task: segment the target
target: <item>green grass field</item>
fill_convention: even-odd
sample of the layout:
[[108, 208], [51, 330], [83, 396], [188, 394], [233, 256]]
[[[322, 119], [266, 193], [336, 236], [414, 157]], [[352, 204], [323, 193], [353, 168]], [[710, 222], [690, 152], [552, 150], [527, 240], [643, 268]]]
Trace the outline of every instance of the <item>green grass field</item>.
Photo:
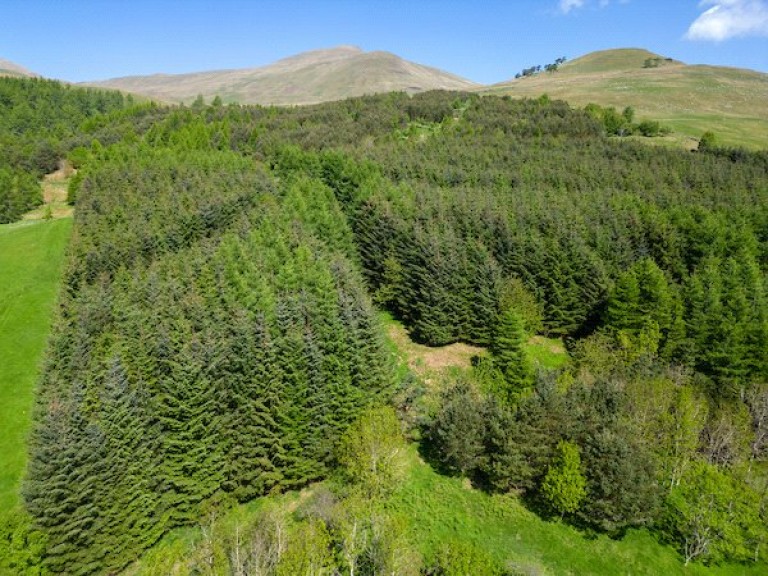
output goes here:
[[[698, 139], [706, 130], [714, 132], [720, 145], [763, 149], [768, 148], [768, 74], [733, 68], [684, 64], [676, 61], [664, 62], [657, 68], [644, 68], [644, 60], [658, 55], [638, 49], [621, 49], [595, 52], [566, 63], [554, 74], [542, 73], [535, 76], [506, 82], [482, 89], [481, 93], [535, 98], [545, 94], [552, 98], [565, 100], [575, 107], [582, 107], [591, 102], [621, 110], [628, 105], [635, 108], [637, 121], [646, 119], [655, 120], [672, 129], [673, 133], [663, 140], [684, 148], [694, 148]], [[644, 142], [655, 144], [657, 139], [643, 138]]]
[[72, 224], [71, 218], [47, 221], [28, 221], [0, 226], [0, 511], [9, 510], [18, 503], [19, 485], [26, 462], [26, 435], [29, 429], [38, 369], [49, 332], [53, 309], [58, 291], [63, 259]]

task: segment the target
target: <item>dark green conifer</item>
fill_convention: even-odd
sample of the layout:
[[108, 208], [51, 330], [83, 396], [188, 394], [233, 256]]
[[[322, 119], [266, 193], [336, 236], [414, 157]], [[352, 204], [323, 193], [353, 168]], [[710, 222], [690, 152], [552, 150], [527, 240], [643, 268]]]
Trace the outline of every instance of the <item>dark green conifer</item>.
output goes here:
[[513, 309], [507, 309], [500, 314], [494, 333], [491, 349], [494, 364], [500, 372], [504, 380], [503, 389], [497, 391], [502, 402], [511, 404], [519, 394], [528, 388], [533, 384], [533, 367], [525, 347], [527, 339], [522, 320], [518, 313]]

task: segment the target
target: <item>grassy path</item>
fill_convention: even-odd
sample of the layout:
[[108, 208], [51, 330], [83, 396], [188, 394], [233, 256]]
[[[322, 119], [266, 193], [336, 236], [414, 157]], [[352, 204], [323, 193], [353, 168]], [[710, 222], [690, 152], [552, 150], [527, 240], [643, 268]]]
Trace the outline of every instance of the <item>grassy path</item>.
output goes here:
[[9, 510], [18, 503], [18, 491], [26, 460], [26, 435], [30, 425], [35, 386], [38, 370], [49, 332], [53, 309], [58, 291], [63, 259], [72, 224], [71, 217], [48, 221], [30, 221], [0, 226], [0, 511]]
[[73, 206], [67, 203], [68, 187], [71, 177], [74, 172], [65, 162], [59, 169], [45, 176], [41, 183], [43, 198], [43, 204], [23, 216], [24, 220], [38, 220], [54, 218], [54, 219], [71, 217], [74, 211]]

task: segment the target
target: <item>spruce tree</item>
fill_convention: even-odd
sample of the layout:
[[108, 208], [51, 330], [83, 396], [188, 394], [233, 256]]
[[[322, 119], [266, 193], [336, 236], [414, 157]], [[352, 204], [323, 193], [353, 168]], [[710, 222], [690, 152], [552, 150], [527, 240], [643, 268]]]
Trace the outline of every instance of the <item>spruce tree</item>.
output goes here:
[[617, 330], [627, 330], [634, 333], [639, 330], [642, 325], [642, 319], [640, 315], [640, 288], [637, 276], [634, 269], [630, 269], [619, 276], [609, 297], [608, 301], [606, 323]]
[[527, 339], [522, 319], [516, 311], [510, 308], [500, 314], [494, 333], [491, 349], [494, 365], [499, 369], [504, 381], [502, 389], [497, 391], [501, 401], [508, 404], [513, 404], [515, 399], [522, 392], [533, 384], [533, 367], [525, 347]]

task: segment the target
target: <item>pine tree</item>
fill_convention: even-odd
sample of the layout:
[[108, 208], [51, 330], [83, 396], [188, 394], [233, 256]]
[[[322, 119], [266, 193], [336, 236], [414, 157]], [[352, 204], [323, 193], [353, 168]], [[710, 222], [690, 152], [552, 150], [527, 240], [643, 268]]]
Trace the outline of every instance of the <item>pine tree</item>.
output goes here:
[[278, 423], [275, 419], [280, 400], [277, 396], [275, 376], [273, 372], [276, 361], [271, 340], [262, 314], [253, 320], [244, 314], [237, 314], [229, 319], [233, 329], [232, 340], [233, 345], [230, 369], [223, 380], [224, 385], [219, 393], [222, 415], [222, 433], [223, 451], [226, 455], [225, 478], [222, 487], [233, 494], [239, 501], [245, 501], [261, 495], [282, 481], [282, 458], [283, 452]]
[[94, 548], [104, 522], [102, 510], [109, 503], [98, 500], [98, 495], [105, 480], [106, 439], [100, 427], [90, 421], [84, 410], [85, 390], [82, 385], [75, 384], [70, 398], [51, 399], [32, 440], [35, 449], [29, 467], [29, 474], [24, 487], [24, 496], [27, 507], [35, 520], [35, 524], [43, 530], [47, 539], [45, 566], [53, 573], [68, 573], [74, 568], [85, 574], [96, 571], [99, 565], [97, 557], [107, 551]]
[[168, 527], [171, 514], [161, 503], [162, 497], [158, 478], [157, 461], [159, 443], [156, 428], [148, 419], [147, 391], [134, 386], [125, 370], [121, 357], [117, 353], [110, 359], [107, 371], [103, 378], [103, 387], [99, 401], [99, 417], [106, 436], [107, 445], [104, 460], [105, 472], [101, 480], [97, 496], [102, 505], [102, 524], [95, 538], [94, 547], [101, 551], [109, 551], [109, 559], [104, 562], [115, 569], [136, 556], [159, 539]]
[[190, 333], [181, 325], [176, 337], [187, 341], [176, 343], [174, 356], [167, 363], [168, 373], [159, 379], [158, 417], [160, 424], [162, 465], [159, 475], [167, 491], [168, 505], [172, 507], [174, 522], [183, 523], [195, 520], [199, 512], [198, 505], [219, 489], [222, 483], [224, 456], [222, 452], [220, 415], [216, 411], [215, 387], [209, 372], [211, 365], [206, 362], [216, 352], [212, 344]]
[[501, 401], [508, 404], [512, 404], [521, 392], [530, 387], [533, 382], [533, 367], [525, 347], [527, 340], [521, 317], [514, 309], [508, 309], [501, 313], [495, 329], [491, 349], [494, 365], [498, 368], [504, 379], [503, 389], [497, 391]]
[[483, 465], [485, 433], [485, 420], [479, 395], [467, 381], [461, 381], [441, 393], [440, 406], [430, 426], [429, 436], [437, 452], [440, 462], [449, 470], [463, 475], [472, 474]]
[[617, 330], [628, 330], [634, 332], [638, 331], [642, 325], [642, 318], [640, 314], [640, 288], [637, 276], [634, 269], [629, 269], [618, 277], [608, 300], [606, 323]]

